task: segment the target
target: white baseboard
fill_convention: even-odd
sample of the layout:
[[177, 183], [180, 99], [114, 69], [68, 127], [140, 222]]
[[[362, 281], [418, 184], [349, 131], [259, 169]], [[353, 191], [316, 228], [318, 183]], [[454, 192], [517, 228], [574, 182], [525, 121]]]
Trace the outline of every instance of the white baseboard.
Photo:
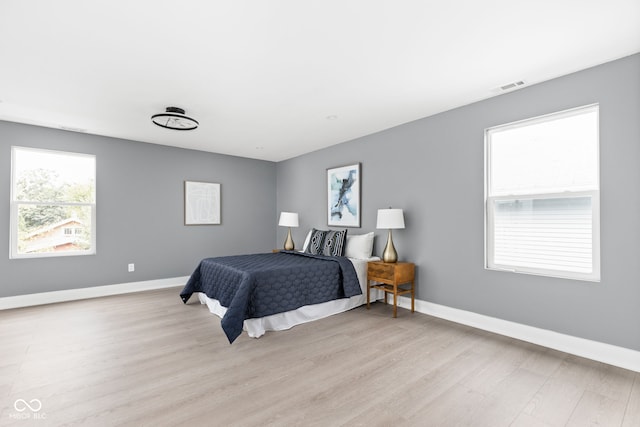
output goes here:
[[0, 298], [0, 310], [17, 308], [62, 302], [93, 298], [114, 295], [173, 287], [184, 286], [188, 280], [189, 276], [136, 282], [101, 286], [48, 292], [15, 296]]
[[[528, 342], [582, 357], [630, 370], [640, 372], [640, 352], [626, 348], [576, 337], [504, 320], [420, 300], [415, 300], [415, 307], [416, 311], [429, 315]], [[402, 296], [398, 298], [398, 306], [410, 309], [410, 298]]]

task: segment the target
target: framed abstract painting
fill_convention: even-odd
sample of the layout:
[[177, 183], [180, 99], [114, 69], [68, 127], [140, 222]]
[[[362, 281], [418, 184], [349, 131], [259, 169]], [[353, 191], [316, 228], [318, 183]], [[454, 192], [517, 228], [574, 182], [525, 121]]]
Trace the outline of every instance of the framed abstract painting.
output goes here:
[[360, 208], [361, 200], [360, 196], [361, 184], [361, 166], [359, 162], [355, 164], [327, 169], [327, 198], [328, 202], [327, 215], [328, 226], [347, 227], [360, 227]]

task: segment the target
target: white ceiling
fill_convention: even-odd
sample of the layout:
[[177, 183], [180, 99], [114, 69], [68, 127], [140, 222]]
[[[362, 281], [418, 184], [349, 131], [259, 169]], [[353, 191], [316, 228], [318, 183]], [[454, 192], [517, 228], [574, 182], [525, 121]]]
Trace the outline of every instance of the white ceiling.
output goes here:
[[[438, 0], [177, 0], [3, 0], [0, 4], [0, 119], [83, 131], [94, 134], [274, 161], [279, 161], [496, 95], [496, 88], [521, 79], [529, 85], [640, 52], [640, 0]], [[149, 118], [169, 106], [181, 107], [201, 124], [197, 130], [187, 132], [167, 130], [154, 125]]]

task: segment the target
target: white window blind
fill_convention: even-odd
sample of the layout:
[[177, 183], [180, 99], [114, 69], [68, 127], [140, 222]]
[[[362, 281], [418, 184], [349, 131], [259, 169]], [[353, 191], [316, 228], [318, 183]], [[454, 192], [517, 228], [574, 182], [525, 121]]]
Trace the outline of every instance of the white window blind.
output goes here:
[[598, 106], [591, 106], [489, 129], [486, 133], [487, 166], [486, 181], [486, 268], [588, 280], [599, 280], [599, 209], [598, 166]]
[[544, 199], [500, 200], [495, 202], [495, 242], [494, 263], [505, 265], [514, 265], [532, 268], [570, 271], [591, 274], [593, 261], [592, 246], [593, 237], [592, 228], [592, 205], [591, 196], [586, 197], [556, 198]]

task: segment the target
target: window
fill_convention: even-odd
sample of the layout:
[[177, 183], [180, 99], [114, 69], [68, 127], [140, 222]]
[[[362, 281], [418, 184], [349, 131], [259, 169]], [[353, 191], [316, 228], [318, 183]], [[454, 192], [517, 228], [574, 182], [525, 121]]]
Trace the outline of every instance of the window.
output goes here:
[[11, 235], [11, 258], [24, 258], [54, 256], [94, 254], [96, 245], [96, 186], [95, 177], [96, 163], [95, 156], [91, 155], [18, 147], [12, 147], [12, 178], [10, 212]]
[[592, 105], [519, 122], [490, 128], [485, 131], [486, 176], [486, 268], [593, 281], [600, 281], [599, 224], [598, 105]]

